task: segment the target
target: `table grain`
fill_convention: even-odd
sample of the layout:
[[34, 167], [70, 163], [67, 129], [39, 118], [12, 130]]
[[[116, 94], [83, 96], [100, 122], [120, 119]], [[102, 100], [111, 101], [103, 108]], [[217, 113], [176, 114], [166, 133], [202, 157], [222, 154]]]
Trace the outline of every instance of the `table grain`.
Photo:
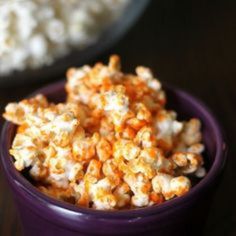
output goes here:
[[[204, 230], [204, 235], [236, 235], [236, 185], [234, 181], [236, 181], [236, 145], [236, 75], [236, 1], [186, 0], [153, 0], [144, 15], [123, 39], [115, 46], [89, 63], [99, 60], [106, 62], [110, 54], [115, 53], [121, 55], [124, 71], [133, 72], [136, 65], [145, 65], [153, 68], [154, 73], [160, 80], [173, 84], [186, 90], [203, 100], [217, 116], [224, 129], [227, 136], [229, 148], [228, 161], [217, 191], [214, 197], [209, 215]], [[18, 216], [9, 190], [0, 171], [0, 235], [6, 236], [11, 235], [17, 236], [22, 235]], [[0, 112], [2, 113], [5, 105], [9, 102], [19, 100], [29, 93], [48, 83], [40, 83], [34, 84], [25, 84], [21, 86], [9, 88], [0, 88]], [[65, 75], [58, 75], [62, 79]]]

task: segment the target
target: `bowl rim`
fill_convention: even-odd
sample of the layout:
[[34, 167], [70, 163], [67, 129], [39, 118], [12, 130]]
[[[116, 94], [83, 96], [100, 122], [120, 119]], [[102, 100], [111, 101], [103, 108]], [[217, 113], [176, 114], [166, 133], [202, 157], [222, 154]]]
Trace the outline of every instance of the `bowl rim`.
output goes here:
[[[164, 87], [171, 91], [178, 93], [178, 97], [185, 100], [190, 100], [193, 105], [208, 119], [212, 126], [216, 140], [216, 149], [215, 158], [213, 163], [206, 175], [198, 184], [191, 188], [189, 192], [183, 196], [169, 200], [159, 205], [154, 205], [149, 207], [112, 211], [103, 211], [73, 205], [50, 197], [42, 193], [14, 168], [13, 162], [8, 150], [10, 143], [11, 132], [13, 132], [15, 125], [7, 121], [4, 122], [1, 133], [1, 153], [0, 157], [5, 174], [9, 183], [20, 192], [22, 192], [25, 197], [32, 199], [45, 208], [50, 208], [59, 211], [66, 211], [67, 214], [75, 215], [79, 216], [84, 215], [95, 218], [99, 217], [113, 220], [114, 219], [119, 219], [149, 216], [179, 207], [188, 202], [193, 198], [196, 197], [199, 192], [202, 192], [210, 186], [222, 171], [226, 161], [227, 151], [228, 149], [225, 140], [225, 135], [219, 123], [208, 107], [199, 99], [182, 90], [171, 85], [166, 85], [165, 83]], [[30, 94], [28, 97], [34, 96], [35, 94], [42, 93], [47, 96], [52, 91], [60, 90], [65, 85], [65, 80], [60, 80], [62, 81], [55, 82], [41, 88]]]

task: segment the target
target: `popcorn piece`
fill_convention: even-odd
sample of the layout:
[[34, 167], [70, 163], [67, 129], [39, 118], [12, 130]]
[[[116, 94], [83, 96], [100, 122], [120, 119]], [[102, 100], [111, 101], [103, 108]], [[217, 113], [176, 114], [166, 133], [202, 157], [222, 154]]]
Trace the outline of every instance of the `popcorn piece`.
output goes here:
[[121, 65], [119, 56], [115, 55], [112, 55], [110, 58], [108, 66], [109, 70], [115, 72], [119, 72], [121, 69]]
[[131, 160], [128, 165], [129, 169], [134, 173], [141, 173], [146, 176], [150, 179], [154, 177], [155, 173], [155, 169], [151, 168], [153, 167], [148, 163], [144, 161], [144, 159], [139, 157], [139, 158]]
[[101, 176], [100, 170], [101, 170], [102, 163], [99, 161], [94, 159], [92, 160], [91, 160], [88, 166], [86, 173], [86, 175], [90, 175], [96, 178], [97, 179], [99, 179]]
[[152, 184], [153, 190], [157, 193], [162, 194], [166, 200], [168, 200], [174, 197], [175, 194], [171, 188], [171, 187], [170, 183], [173, 178], [172, 176], [166, 174], [162, 174], [160, 173], [152, 179]]
[[183, 131], [181, 134], [181, 135], [180, 139], [183, 144], [184, 145], [188, 147], [192, 145], [200, 142], [202, 137], [200, 130], [201, 129], [201, 125], [199, 120], [197, 119], [191, 119], [190, 121], [185, 123]]
[[138, 131], [138, 132], [135, 138], [135, 142], [142, 146], [144, 148], [148, 148], [156, 146], [156, 140], [155, 138], [153, 129], [150, 127], [146, 126], [142, 128]]
[[115, 90], [110, 91], [105, 94], [105, 105], [104, 110], [107, 111], [111, 111], [118, 112], [122, 114], [126, 114], [128, 110], [129, 102], [128, 98], [129, 97], [125, 96], [125, 88], [122, 86], [118, 86], [113, 89]]
[[139, 147], [134, 144], [134, 142], [123, 139], [122, 139], [118, 141], [114, 144], [114, 156], [120, 157], [121, 156], [125, 158], [125, 159], [129, 161], [134, 159], [139, 155], [140, 149]]
[[201, 178], [203, 178], [206, 174], [206, 169], [203, 167], [199, 167], [196, 171], [195, 173], [196, 177]]
[[140, 66], [136, 68], [136, 72], [139, 77], [145, 81], [150, 88], [157, 91], [161, 89], [161, 84], [157, 79], [153, 78], [153, 75], [150, 69], [145, 67]]
[[191, 145], [187, 150], [188, 152], [197, 154], [201, 154], [204, 150], [204, 145], [200, 143], [198, 143]]
[[48, 168], [43, 165], [42, 164], [38, 159], [37, 161], [35, 161], [33, 166], [32, 167], [29, 172], [32, 177], [36, 180], [39, 181], [47, 179], [49, 173], [48, 172]]
[[173, 165], [172, 161], [166, 158], [165, 157], [162, 150], [161, 150], [157, 148], [144, 148], [141, 153], [140, 156], [143, 160], [151, 165], [153, 170], [157, 171], [155, 172], [160, 172], [164, 173], [173, 174]]
[[147, 206], [149, 202], [149, 198], [148, 194], [137, 194], [133, 196], [131, 200], [132, 205], [133, 205], [137, 207], [142, 207]]
[[127, 96], [125, 94], [125, 89], [123, 86], [119, 85], [114, 88], [114, 90], [109, 91], [104, 94], [104, 100], [105, 102], [104, 107], [104, 111], [108, 112], [110, 115], [115, 126], [121, 126], [123, 123], [127, 118], [128, 113], [129, 109], [129, 100]]
[[188, 192], [190, 188], [191, 185], [189, 179], [183, 176], [175, 177], [165, 174], [159, 174], [152, 179], [152, 184], [153, 188], [156, 193], [162, 193], [166, 200], [173, 198], [176, 194], [176, 196], [181, 196]]
[[183, 127], [183, 125], [182, 123], [175, 120], [176, 118], [176, 113], [174, 112], [168, 112], [164, 110], [163, 110], [159, 112], [156, 119], [156, 127], [158, 131], [157, 136], [158, 139], [161, 147], [167, 150], [171, 149], [173, 146], [174, 139], [181, 131]]
[[18, 125], [20, 125], [24, 123], [26, 123], [26, 116], [30, 114], [37, 116], [37, 111], [41, 108], [46, 108], [48, 105], [47, 99], [42, 95], [41, 96], [40, 94], [35, 97], [28, 100], [23, 100], [19, 103], [11, 103], [7, 105], [5, 109], [5, 113], [3, 115], [4, 118]]
[[73, 142], [72, 149], [73, 154], [75, 159], [79, 161], [87, 161], [94, 157], [95, 153], [95, 148], [98, 141], [97, 138], [98, 140], [97, 134], [94, 134], [93, 137], [90, 138], [88, 137], [81, 140], [78, 139]]
[[137, 174], [129, 173], [124, 176], [124, 181], [127, 183], [134, 194], [134, 195], [131, 199], [131, 203], [135, 206], [140, 207], [147, 206], [149, 201], [149, 192], [151, 188], [151, 184], [147, 177], [140, 173]]
[[117, 200], [117, 207], [121, 208], [126, 206], [129, 205], [131, 197], [130, 196], [129, 191], [130, 193], [130, 189], [128, 185], [129, 184], [123, 183], [121, 185], [117, 186], [114, 192], [114, 195]]
[[137, 119], [141, 120], [145, 120], [146, 122], [150, 122], [151, 120], [151, 113], [143, 103], [136, 103], [135, 105], [135, 109], [137, 113]]
[[178, 152], [178, 153], [173, 154], [173, 156], [171, 157], [174, 163], [179, 167], [180, 167], [180, 171], [185, 174], [193, 173], [194, 172], [200, 167], [203, 165], [203, 160], [201, 156], [197, 154], [191, 153]]
[[76, 198], [76, 204], [81, 205], [79, 206], [89, 207], [89, 202], [90, 200], [88, 192], [85, 185], [85, 183], [83, 180], [78, 184], [72, 183], [71, 185], [73, 190], [75, 191], [77, 197]]
[[76, 117], [74, 117], [74, 114], [70, 112], [60, 115], [58, 115], [53, 121], [47, 124], [42, 127], [42, 133], [45, 135], [50, 137], [56, 145], [62, 146], [66, 146], [70, 143], [74, 133], [79, 124], [79, 123]]
[[20, 171], [32, 165], [34, 161], [35, 163], [41, 155], [43, 155], [42, 151], [37, 149], [31, 137], [28, 136], [23, 134], [16, 134], [16, 135], [13, 142], [12, 147], [10, 150], [10, 154], [14, 156], [15, 160], [14, 166], [15, 164], [16, 169]]
[[64, 188], [68, 187], [69, 183], [71, 182], [75, 182], [78, 174], [82, 174], [81, 173], [83, 169], [82, 165], [79, 163], [74, 162], [72, 159], [72, 154], [70, 148], [66, 148], [56, 147], [55, 148], [56, 153], [54, 157], [48, 158], [44, 161], [44, 166], [46, 166], [49, 170], [49, 174], [47, 180], [48, 183], [54, 184], [58, 187]]
[[180, 177], [176, 177], [171, 180], [170, 185], [171, 190], [175, 193], [176, 196], [181, 196], [188, 192], [190, 188], [191, 184], [189, 179], [183, 176], [178, 176]]
[[105, 138], [101, 138], [101, 139], [96, 146], [96, 148], [97, 154], [100, 160], [104, 162], [105, 161], [111, 157], [112, 153], [112, 148], [110, 144]]
[[115, 196], [111, 193], [112, 189], [113, 189], [111, 181], [107, 177], [100, 180], [95, 184], [91, 186], [90, 193], [91, 199], [92, 199], [94, 203], [93, 207], [96, 209], [105, 210], [109, 210], [114, 208], [116, 204], [116, 200]]

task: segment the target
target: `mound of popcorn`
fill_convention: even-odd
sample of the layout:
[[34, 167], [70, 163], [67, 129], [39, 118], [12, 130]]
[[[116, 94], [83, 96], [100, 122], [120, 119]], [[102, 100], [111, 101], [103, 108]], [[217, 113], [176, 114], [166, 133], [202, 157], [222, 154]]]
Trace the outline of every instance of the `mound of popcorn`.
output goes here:
[[6, 106], [4, 117], [18, 126], [10, 151], [14, 159], [15, 168], [19, 171], [27, 169], [34, 180], [38, 189], [49, 196], [80, 206], [94, 208], [100, 210], [127, 209], [154, 205], [185, 194], [191, 189], [191, 176], [202, 178], [205, 174], [204, 161], [201, 154], [204, 150], [204, 146], [201, 142], [202, 137], [200, 121], [195, 118], [185, 121], [178, 121], [176, 111], [165, 109], [166, 97], [161, 84], [153, 75], [150, 69], [142, 66], [136, 67], [136, 74], [126, 74], [121, 71], [120, 58], [116, 55], [112, 55], [107, 66], [97, 62], [93, 68], [87, 65], [80, 68], [70, 68], [67, 72], [67, 82], [65, 87], [67, 94], [66, 102], [57, 104], [49, 102], [46, 97], [41, 94], [31, 98], [23, 100], [18, 103], [11, 103]]
[[0, 74], [5, 75], [9, 74], [14, 70], [20, 71], [29, 68], [38, 68], [42, 66], [51, 64], [55, 59], [68, 54], [72, 47], [82, 49], [96, 42], [102, 32], [120, 16], [130, 0], [59, 0], [55, 1], [51, 0], [0, 0]]

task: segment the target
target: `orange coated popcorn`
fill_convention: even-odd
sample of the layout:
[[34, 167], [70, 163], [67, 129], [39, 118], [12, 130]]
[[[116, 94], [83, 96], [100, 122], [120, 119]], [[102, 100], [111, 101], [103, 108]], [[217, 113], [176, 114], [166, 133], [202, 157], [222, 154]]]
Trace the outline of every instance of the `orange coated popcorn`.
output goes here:
[[119, 209], [148, 206], [161, 203], [172, 198], [186, 194], [191, 189], [191, 182], [188, 175], [202, 177], [206, 174], [202, 153], [205, 147], [201, 142], [201, 124], [199, 120], [194, 118], [189, 121], [177, 121], [177, 112], [165, 109], [166, 100], [165, 93], [159, 80], [154, 77], [150, 69], [142, 66], [136, 67], [136, 74], [126, 74], [121, 71], [120, 58], [112, 55], [107, 66], [99, 63], [92, 67], [86, 65], [80, 68], [72, 68], [67, 71], [67, 81], [66, 85], [67, 99], [65, 103], [55, 104], [49, 103], [44, 95], [38, 95], [34, 98], [26, 99], [18, 103], [11, 103], [6, 106], [4, 117], [18, 126], [17, 131], [9, 153], [14, 157], [15, 168], [19, 171], [29, 168], [29, 173], [36, 182], [39, 190], [52, 197], [78, 205], [103, 210]]

